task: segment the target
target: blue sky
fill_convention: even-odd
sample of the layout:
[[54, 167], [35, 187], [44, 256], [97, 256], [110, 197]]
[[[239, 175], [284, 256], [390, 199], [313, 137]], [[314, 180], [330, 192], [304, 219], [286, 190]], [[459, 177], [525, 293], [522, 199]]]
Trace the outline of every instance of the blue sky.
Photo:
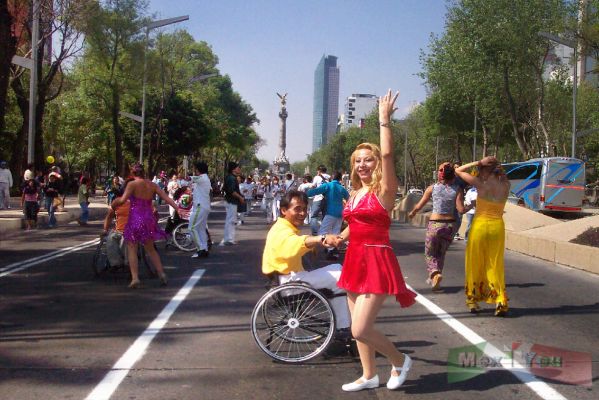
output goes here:
[[[369, 1], [347, 0], [296, 1], [282, 0], [230, 0], [204, 1], [150, 0], [148, 11], [159, 19], [189, 14], [190, 20], [176, 26], [188, 30], [196, 40], [209, 42], [220, 61], [219, 66], [221, 73], [230, 75], [235, 89], [254, 109], [261, 122], [255, 129], [266, 142], [257, 155], [261, 158], [272, 161], [278, 153], [279, 122], [278, 115], [280, 104], [276, 92], [287, 93], [287, 155], [291, 162], [304, 160], [311, 151], [312, 137], [313, 84], [314, 71], [323, 54], [337, 55], [340, 71], [340, 114], [346, 97], [354, 93], [382, 94], [389, 88], [400, 91], [397, 116], [405, 115], [413, 103], [425, 100], [426, 94], [422, 80], [415, 75], [421, 71], [419, 59], [421, 49], [427, 49], [431, 33], [442, 34], [446, 9], [446, 0], [381, 0]], [[174, 25], [162, 29], [167, 31], [176, 29]]]

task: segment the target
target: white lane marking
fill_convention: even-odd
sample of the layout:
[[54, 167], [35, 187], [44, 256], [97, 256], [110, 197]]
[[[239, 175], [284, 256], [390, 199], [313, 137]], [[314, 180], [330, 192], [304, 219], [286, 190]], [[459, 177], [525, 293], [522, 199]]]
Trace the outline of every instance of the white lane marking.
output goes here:
[[77, 245], [54, 251], [50, 253], [39, 256], [23, 261], [10, 264], [4, 267], [0, 268], [0, 277], [6, 276], [15, 272], [20, 271], [56, 258], [58, 258], [66, 254], [74, 252], [81, 249], [95, 245], [99, 243], [99, 239], [95, 239], [81, 243]]
[[151, 342], [164, 326], [178, 307], [185, 299], [203, 275], [206, 270], [201, 269], [195, 271], [185, 284], [170, 301], [159, 314], [121, 357], [115, 364], [103, 379], [84, 400], [108, 400], [133, 367], [144, 355]]
[[540, 397], [545, 400], [568, 400], [562, 395], [546, 383], [540, 380], [530, 373], [525, 371], [525, 367], [516, 361], [508, 360], [506, 354], [491, 344], [475, 332], [449, 314], [427, 298], [420, 294], [409, 285], [406, 285], [413, 291], [419, 295], [415, 299], [433, 314], [474, 345], [486, 342], [484, 353], [491, 358], [497, 357], [501, 357], [501, 366], [510, 372]]

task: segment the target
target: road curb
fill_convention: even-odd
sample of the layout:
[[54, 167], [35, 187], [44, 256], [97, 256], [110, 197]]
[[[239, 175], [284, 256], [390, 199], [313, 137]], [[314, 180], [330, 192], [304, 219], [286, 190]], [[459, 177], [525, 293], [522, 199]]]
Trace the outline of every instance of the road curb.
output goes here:
[[[22, 217], [3, 217], [0, 221], [0, 240], [6, 239], [15, 233], [23, 230], [25, 226], [24, 218]], [[56, 220], [58, 225], [67, 224], [78, 219], [81, 214], [81, 210], [79, 206], [72, 206], [68, 205], [63, 211], [55, 213]], [[89, 219], [94, 220], [103, 219], [106, 215], [107, 206], [105, 204], [93, 203], [89, 207]], [[48, 222], [48, 215], [46, 211], [40, 211], [38, 215], [38, 226], [44, 228]]]

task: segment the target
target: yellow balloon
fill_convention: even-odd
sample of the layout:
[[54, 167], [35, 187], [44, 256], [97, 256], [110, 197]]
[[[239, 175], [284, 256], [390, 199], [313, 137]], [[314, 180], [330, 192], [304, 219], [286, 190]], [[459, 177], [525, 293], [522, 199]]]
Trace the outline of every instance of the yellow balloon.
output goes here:
[[51, 164], [54, 163], [55, 160], [53, 156], [49, 155], [51, 156], [48, 156], [46, 160], [47, 160], [47, 162]]

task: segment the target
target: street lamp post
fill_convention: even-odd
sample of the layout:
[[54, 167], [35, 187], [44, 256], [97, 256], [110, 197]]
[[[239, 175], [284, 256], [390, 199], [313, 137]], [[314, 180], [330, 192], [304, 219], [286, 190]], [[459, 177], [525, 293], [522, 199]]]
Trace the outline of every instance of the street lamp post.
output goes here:
[[149, 31], [152, 29], [188, 20], [190, 15], [181, 16], [167, 19], [152, 21], [146, 24], [144, 56], [143, 78], [142, 95], [141, 129], [140, 138], [140, 148], [139, 163], [143, 165], [143, 147], [144, 141], [145, 119], [145, 106], [146, 92], [147, 70], [147, 50], [149, 39]]
[[575, 158], [576, 134], [576, 108], [577, 86], [577, 72], [578, 56], [577, 49], [578, 45], [576, 41], [572, 40], [565, 39], [555, 35], [545, 32], [539, 32], [538, 35], [544, 38], [571, 48], [573, 49], [574, 66], [573, 87], [573, 103], [572, 134], [571, 142], [572, 144], [571, 154], [572, 158]]

